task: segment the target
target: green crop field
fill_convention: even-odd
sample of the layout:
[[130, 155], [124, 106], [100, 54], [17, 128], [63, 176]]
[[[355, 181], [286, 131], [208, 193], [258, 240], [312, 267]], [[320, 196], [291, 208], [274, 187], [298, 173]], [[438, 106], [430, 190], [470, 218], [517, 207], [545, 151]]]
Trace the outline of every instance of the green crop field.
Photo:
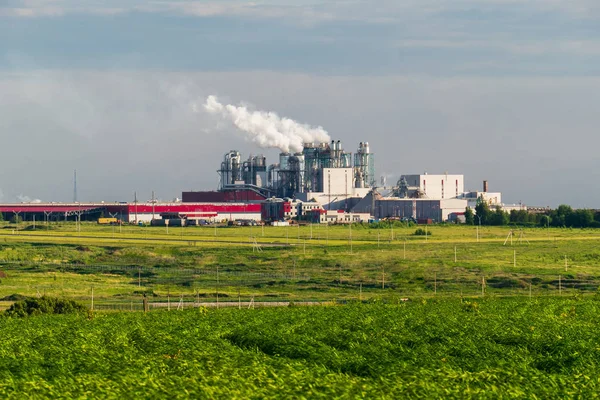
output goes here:
[[596, 398], [600, 392], [598, 373], [600, 366], [600, 302], [595, 296], [586, 299], [570, 296], [569, 298], [437, 299], [410, 301], [397, 304], [352, 304], [330, 307], [294, 307], [247, 310], [230, 309], [212, 310], [157, 311], [150, 313], [113, 313], [90, 316], [42, 316], [23, 319], [0, 318], [0, 397], [5, 398], [432, 398], [542, 398], [547, 399]]
[[[0, 395], [4, 398], [90, 398], [266, 398], [594, 398], [599, 391], [600, 336], [598, 330], [600, 303], [600, 231], [591, 229], [520, 229], [462, 226], [428, 226], [426, 234], [416, 235], [418, 227], [399, 224], [392, 226], [212, 227], [166, 228], [53, 223], [47, 226], [5, 225], [0, 231], [0, 307], [6, 309], [18, 298], [49, 296], [70, 298], [93, 310], [87, 316], [45, 315], [22, 318], [0, 316]], [[150, 312], [142, 313], [144, 297]]]

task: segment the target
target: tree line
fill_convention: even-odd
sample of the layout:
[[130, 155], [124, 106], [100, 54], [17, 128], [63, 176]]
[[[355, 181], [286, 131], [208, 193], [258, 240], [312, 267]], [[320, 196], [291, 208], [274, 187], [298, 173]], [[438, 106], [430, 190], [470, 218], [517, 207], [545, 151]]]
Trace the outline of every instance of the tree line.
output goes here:
[[581, 209], [573, 210], [571, 206], [567, 205], [561, 205], [557, 208], [545, 213], [530, 213], [525, 210], [512, 210], [509, 212], [504, 211], [499, 207], [491, 209], [487, 202], [479, 199], [474, 210], [467, 206], [465, 212], [465, 223], [471, 225], [493, 225], [497, 226], [508, 225], [536, 226], [545, 227], [600, 228], [600, 212], [588, 209]]

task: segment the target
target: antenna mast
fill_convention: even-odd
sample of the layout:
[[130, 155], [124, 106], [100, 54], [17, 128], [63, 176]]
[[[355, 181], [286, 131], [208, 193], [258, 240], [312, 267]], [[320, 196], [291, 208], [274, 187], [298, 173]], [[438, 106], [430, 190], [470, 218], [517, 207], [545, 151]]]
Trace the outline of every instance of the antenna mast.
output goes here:
[[77, 177], [76, 168], [74, 171], [73, 188], [73, 202], [75, 203], [78, 201], [77, 196]]

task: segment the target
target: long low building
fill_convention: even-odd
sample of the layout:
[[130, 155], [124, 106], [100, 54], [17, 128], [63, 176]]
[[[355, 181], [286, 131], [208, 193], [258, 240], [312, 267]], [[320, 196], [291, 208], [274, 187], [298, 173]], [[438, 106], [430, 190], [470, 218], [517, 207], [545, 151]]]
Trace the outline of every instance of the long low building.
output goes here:
[[131, 223], [142, 222], [149, 222], [154, 219], [160, 219], [162, 214], [177, 215], [181, 218], [192, 219], [202, 219], [214, 221], [246, 219], [261, 220], [261, 203], [255, 203], [15, 203], [13, 204], [0, 204], [0, 211], [6, 221], [18, 216], [25, 221], [42, 221], [79, 220], [96, 220], [101, 216], [117, 218], [122, 221]]
[[382, 218], [401, 218], [430, 219], [435, 222], [442, 222], [448, 220], [451, 213], [464, 212], [467, 206], [467, 199], [446, 199], [440, 200], [422, 199], [383, 198], [375, 201], [375, 217], [379, 219]]

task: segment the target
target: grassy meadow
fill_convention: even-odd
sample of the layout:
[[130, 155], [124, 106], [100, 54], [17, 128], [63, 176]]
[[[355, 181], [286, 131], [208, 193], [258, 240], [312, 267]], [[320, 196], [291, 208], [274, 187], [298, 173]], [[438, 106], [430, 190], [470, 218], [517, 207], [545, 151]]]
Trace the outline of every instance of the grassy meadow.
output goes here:
[[1, 306], [8, 306], [13, 295], [38, 296], [42, 295], [63, 296], [91, 303], [93, 289], [95, 305], [114, 304], [124, 308], [139, 307], [144, 292], [155, 301], [214, 302], [221, 301], [342, 301], [381, 298], [392, 302], [408, 297], [495, 295], [539, 296], [596, 293], [599, 284], [600, 232], [593, 229], [515, 228], [511, 237], [511, 228], [445, 225], [427, 226], [427, 235], [415, 235], [416, 230], [425, 228], [401, 224], [379, 227], [364, 225], [343, 226], [239, 227], [173, 227], [167, 232], [165, 227], [103, 226], [92, 223], [52, 223], [38, 226], [6, 224], [0, 231], [0, 292]]

